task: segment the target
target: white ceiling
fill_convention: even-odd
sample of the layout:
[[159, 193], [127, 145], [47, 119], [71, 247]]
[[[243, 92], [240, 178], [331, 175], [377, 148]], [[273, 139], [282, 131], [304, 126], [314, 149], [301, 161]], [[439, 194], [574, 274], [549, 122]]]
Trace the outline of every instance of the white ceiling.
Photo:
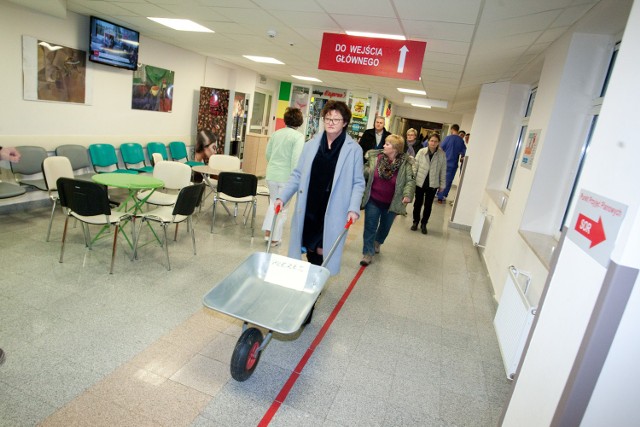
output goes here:
[[[93, 15], [139, 30], [142, 35], [241, 66], [278, 80], [295, 81], [291, 74], [318, 77], [326, 86], [381, 94], [398, 105], [404, 105], [404, 95], [397, 91], [398, 87], [426, 90], [428, 98], [448, 101], [447, 111], [460, 114], [474, 111], [481, 84], [510, 80], [526, 67], [545, 49], [600, 0], [290, 0], [47, 0], [10, 0], [16, 3], [63, 18], [68, 10], [83, 15]], [[402, 34], [409, 39], [427, 42], [420, 81], [401, 80], [321, 70], [317, 68], [323, 32], [343, 33], [347, 30]], [[215, 33], [188, 33], [172, 30], [147, 19], [148, 16], [190, 19], [215, 31]], [[241, 55], [272, 56], [286, 65], [268, 65], [251, 62]], [[276, 30], [276, 38], [268, 38], [268, 30]]]

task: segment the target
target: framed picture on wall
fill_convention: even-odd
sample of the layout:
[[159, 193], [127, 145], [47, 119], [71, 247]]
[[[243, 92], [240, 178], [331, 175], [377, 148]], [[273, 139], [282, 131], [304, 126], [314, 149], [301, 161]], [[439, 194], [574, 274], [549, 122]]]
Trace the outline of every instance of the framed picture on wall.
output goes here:
[[59, 44], [24, 35], [22, 39], [23, 55], [23, 98], [27, 100], [73, 103], [90, 105], [91, 92], [89, 82], [91, 82], [90, 73], [91, 69], [87, 67], [86, 52]]
[[137, 70], [133, 72], [132, 101], [132, 109], [165, 112], [171, 112], [174, 90], [174, 86], [175, 72], [161, 68], [143, 64], [139, 64]]

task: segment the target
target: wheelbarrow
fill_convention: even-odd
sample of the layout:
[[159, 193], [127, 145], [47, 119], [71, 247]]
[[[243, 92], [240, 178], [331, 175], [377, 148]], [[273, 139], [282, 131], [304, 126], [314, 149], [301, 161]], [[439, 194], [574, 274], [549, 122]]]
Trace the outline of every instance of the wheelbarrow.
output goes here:
[[[271, 339], [274, 332], [282, 334], [292, 334], [310, 322], [314, 306], [330, 275], [329, 270], [325, 267], [341, 241], [347, 233], [353, 221], [349, 220], [329, 251], [320, 267], [301, 260], [270, 253], [270, 241], [266, 252], [254, 252], [232, 272], [212, 288], [203, 298], [204, 306], [243, 321], [243, 331], [236, 344], [231, 358], [230, 369], [232, 377], [238, 381], [245, 381], [253, 374], [261, 355]], [[265, 329], [269, 332], [264, 337], [258, 327]], [[274, 225], [279, 211], [279, 206], [273, 220]]]

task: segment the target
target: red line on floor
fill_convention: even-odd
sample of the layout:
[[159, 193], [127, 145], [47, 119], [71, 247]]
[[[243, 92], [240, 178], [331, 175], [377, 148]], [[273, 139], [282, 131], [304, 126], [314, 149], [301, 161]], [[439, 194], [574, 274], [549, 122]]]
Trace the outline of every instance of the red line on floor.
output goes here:
[[259, 423], [258, 427], [264, 427], [268, 426], [282, 404], [285, 400], [301, 373], [304, 367], [323, 338], [331, 325], [343, 306], [364, 271], [364, 266], [359, 269], [341, 298], [338, 302], [311, 344], [286, 382]]

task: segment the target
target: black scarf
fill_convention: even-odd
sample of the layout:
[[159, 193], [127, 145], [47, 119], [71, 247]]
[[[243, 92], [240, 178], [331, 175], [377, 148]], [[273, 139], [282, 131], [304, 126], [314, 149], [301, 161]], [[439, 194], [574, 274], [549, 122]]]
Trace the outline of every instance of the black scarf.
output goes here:
[[310, 250], [315, 251], [317, 247], [322, 247], [322, 241], [324, 226], [324, 218], [332, 188], [334, 174], [341, 149], [346, 139], [346, 131], [343, 129], [342, 133], [335, 139], [329, 149], [326, 131], [322, 135], [319, 148], [312, 163], [308, 190], [303, 233], [303, 245]]

